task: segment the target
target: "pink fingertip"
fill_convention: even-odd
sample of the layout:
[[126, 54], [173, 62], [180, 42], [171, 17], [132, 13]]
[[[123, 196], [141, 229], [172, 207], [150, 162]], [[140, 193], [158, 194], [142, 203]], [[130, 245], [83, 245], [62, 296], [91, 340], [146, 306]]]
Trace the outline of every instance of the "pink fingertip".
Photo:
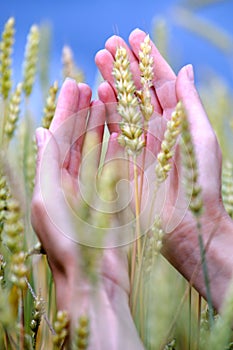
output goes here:
[[133, 38], [139, 36], [137, 35], [143, 36], [141, 35], [146, 36], [146, 33], [142, 30], [138, 28], [135, 29], [131, 32], [129, 36], [129, 40], [132, 40]]
[[78, 83], [77, 85], [79, 89], [81, 92], [85, 93], [85, 95], [90, 96], [92, 95], [92, 91], [88, 84], [84, 83]]
[[124, 46], [125, 48], [126, 44], [125, 41], [120, 36], [114, 35], [108, 39], [105, 44], [105, 48], [109, 51], [110, 51], [112, 55], [115, 55], [115, 53], [117, 49], [117, 47], [122, 46]]
[[76, 89], [78, 85], [75, 79], [68, 77], [66, 77], [61, 87], [61, 91], [64, 87], [67, 87], [68, 85], [69, 88]]
[[101, 59], [102, 56], [106, 55], [107, 50], [106, 49], [102, 49], [98, 51], [95, 56], [95, 62], [96, 62], [100, 59]]
[[110, 135], [111, 142], [112, 141], [116, 141], [118, 137], [118, 133], [114, 132]]
[[98, 88], [98, 93], [99, 97], [102, 102], [107, 103], [116, 102], [116, 98], [114, 92], [114, 91], [110, 83], [106, 81], [102, 83], [101, 83], [99, 87]]

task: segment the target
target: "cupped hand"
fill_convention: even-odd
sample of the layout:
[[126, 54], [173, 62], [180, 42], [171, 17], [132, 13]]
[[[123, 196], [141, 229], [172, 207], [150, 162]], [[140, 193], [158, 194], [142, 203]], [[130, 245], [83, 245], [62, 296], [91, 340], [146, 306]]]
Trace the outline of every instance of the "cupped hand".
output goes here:
[[[77, 84], [74, 80], [69, 79], [64, 82], [59, 96], [55, 115], [49, 129], [37, 128], [36, 135], [38, 150], [36, 180], [31, 209], [32, 224], [45, 251], [55, 281], [57, 305], [58, 309], [67, 311], [70, 317], [72, 328], [80, 315], [86, 314], [90, 319], [90, 349], [121, 349], [126, 343], [128, 348], [143, 349], [130, 314], [128, 303], [129, 291], [128, 265], [126, 252], [119, 248], [104, 249], [100, 263], [100, 267], [96, 266], [96, 271], [98, 283], [94, 285], [84, 273], [83, 268], [82, 255], [80, 254], [79, 235], [83, 235], [79, 226], [75, 221], [72, 203], [78, 206], [80, 195], [80, 174], [82, 167], [85, 140], [90, 136], [92, 147], [96, 146], [95, 151], [95, 157], [88, 166], [95, 173], [98, 169], [103, 139], [105, 116], [105, 110], [102, 102], [98, 101], [91, 102], [91, 89], [85, 84]], [[107, 154], [109, 156], [114, 153], [115, 142], [113, 134], [109, 142]], [[88, 178], [88, 174], [83, 174], [84, 180]], [[90, 248], [89, 254], [92, 254], [94, 248]]]
[[[170, 118], [178, 101], [182, 101], [186, 110], [198, 165], [199, 173], [199, 184], [201, 185], [204, 204], [204, 210], [201, 221], [204, 244], [208, 246], [207, 254], [210, 282], [213, 287], [212, 295], [214, 306], [218, 308], [222, 302], [231, 274], [230, 270], [233, 262], [228, 266], [220, 260], [224, 260], [219, 256], [220, 250], [217, 245], [223, 245], [224, 235], [229, 238], [226, 227], [232, 225], [223, 207], [221, 197], [221, 152], [214, 132], [210, 124], [194, 84], [193, 68], [190, 64], [182, 68], [177, 76], [151, 41], [152, 50], [154, 78], [151, 90], [152, 102], [154, 106], [154, 114], [149, 123], [147, 145], [147, 154], [153, 154], [152, 163], [146, 165], [145, 176], [149, 179], [154, 179], [155, 165], [155, 159], [160, 149], [161, 141], [161, 131], [164, 132], [166, 123]], [[182, 178], [182, 165], [179, 147], [177, 147], [173, 161], [173, 167], [166, 182], [166, 191], [163, 204], [163, 209], [160, 213], [163, 227], [166, 233], [162, 252], [165, 256], [186, 278], [190, 280], [202, 295], [206, 297], [206, 290], [200, 267], [201, 263], [200, 253], [197, 236], [197, 223], [194, 217], [189, 211]], [[120, 132], [118, 125], [121, 116], [116, 114], [114, 105], [117, 101], [117, 94], [114, 84], [114, 78], [112, 72], [115, 53], [119, 45], [126, 48], [131, 65], [131, 70], [136, 88], [140, 90], [140, 73], [138, 64], [140, 45], [147, 34], [136, 28], [129, 37], [129, 45], [120, 37], [114, 36], [107, 40], [105, 48], [96, 54], [96, 63], [105, 81], [99, 87], [99, 98], [105, 103], [108, 123], [110, 132]], [[224, 277], [219, 277], [218, 271], [225, 268]], [[221, 286], [215, 288], [219, 281], [221, 279]], [[150, 223], [144, 227], [149, 228]]]

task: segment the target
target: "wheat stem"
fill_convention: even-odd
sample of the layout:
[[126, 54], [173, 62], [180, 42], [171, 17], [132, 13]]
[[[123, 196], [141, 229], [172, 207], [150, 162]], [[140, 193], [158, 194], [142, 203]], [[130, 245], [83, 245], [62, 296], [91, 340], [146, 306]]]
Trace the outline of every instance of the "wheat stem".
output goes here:
[[24, 350], [24, 338], [25, 334], [24, 325], [24, 302], [23, 291], [21, 288], [19, 291], [20, 294], [19, 299], [19, 306], [20, 324], [20, 342], [19, 346], [20, 350]]
[[197, 220], [198, 238], [199, 245], [201, 256], [202, 264], [202, 268], [206, 290], [206, 294], [209, 311], [209, 318], [210, 328], [212, 328], [214, 324], [214, 311], [212, 301], [211, 293], [210, 288], [209, 277], [206, 259], [206, 253], [203, 240], [201, 229], [201, 224], [199, 220]]

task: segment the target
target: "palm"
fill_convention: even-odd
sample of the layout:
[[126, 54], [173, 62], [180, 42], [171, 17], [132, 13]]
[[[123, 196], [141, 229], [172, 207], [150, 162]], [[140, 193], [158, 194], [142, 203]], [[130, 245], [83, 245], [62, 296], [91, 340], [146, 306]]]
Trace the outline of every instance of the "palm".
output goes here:
[[[165, 129], [166, 123], [179, 100], [181, 99], [187, 111], [191, 127], [191, 132], [196, 151], [199, 168], [200, 176], [199, 180], [202, 187], [205, 207], [207, 211], [211, 211], [221, 200], [220, 188], [221, 158], [219, 147], [217, 141], [193, 84], [191, 72], [185, 67], [181, 70], [177, 77], [167, 63], [152, 43], [152, 55], [154, 59], [154, 83], [151, 89], [152, 102], [154, 106], [154, 116], [150, 121], [148, 133], [149, 133], [146, 152], [149, 160], [145, 168], [145, 177], [151, 185], [155, 179], [154, 171], [155, 167], [155, 159], [160, 149], [162, 135]], [[181, 158], [177, 148], [174, 160], [175, 165], [170, 173], [169, 177], [165, 185], [163, 203], [159, 207], [164, 209], [160, 213], [163, 219], [163, 224], [166, 231], [173, 234], [167, 236], [164, 252], [167, 258], [173, 262], [174, 248], [180, 243], [180, 239], [192, 229], [195, 227], [195, 221], [187, 210], [188, 206], [182, 183]], [[106, 81], [99, 88], [99, 95], [101, 100], [106, 103], [107, 116], [110, 132], [119, 132], [118, 122], [120, 117], [113, 113], [112, 103], [116, 103], [116, 93], [112, 71], [114, 58], [117, 47], [122, 46], [126, 48], [131, 65], [131, 70], [133, 75], [136, 88], [140, 89], [140, 73], [138, 65], [138, 53], [140, 49], [140, 44], [144, 39], [146, 34], [139, 30], [135, 30], [129, 37], [130, 49], [127, 45], [121, 38], [115, 36], [110, 38], [106, 43], [105, 49], [99, 52], [96, 57], [96, 63], [101, 73]], [[145, 216], [145, 230], [151, 223]], [[151, 202], [151, 193], [149, 193], [148, 202], [148, 207]], [[209, 149], [216, 150], [210, 156]], [[146, 187], [145, 192], [142, 197], [146, 195]]]
[[[99, 165], [105, 119], [104, 105], [96, 101], [90, 106], [91, 91], [85, 84], [78, 87], [74, 82], [68, 81], [64, 85], [59, 98], [55, 116], [49, 130], [43, 141], [43, 149], [39, 152], [36, 184], [32, 204], [32, 223], [37, 234], [47, 255], [49, 263], [54, 275], [60, 275], [62, 270], [68, 275], [74, 272], [81, 279], [79, 243], [84, 243], [95, 246], [95, 242], [84, 241], [80, 227], [79, 213], [75, 210], [80, 207], [80, 199], [86, 194], [80, 192], [82, 177], [87, 188], [93, 192], [94, 184], [88, 181], [88, 171], [94, 180]], [[108, 249], [105, 251], [100, 274], [108, 279], [112, 280], [128, 293], [129, 289], [127, 258], [126, 253], [116, 249]], [[85, 157], [84, 142], [90, 134], [94, 155], [89, 159]], [[108, 152], [109, 156], [114, 154], [114, 142], [110, 142]], [[91, 226], [88, 220], [85, 224]]]

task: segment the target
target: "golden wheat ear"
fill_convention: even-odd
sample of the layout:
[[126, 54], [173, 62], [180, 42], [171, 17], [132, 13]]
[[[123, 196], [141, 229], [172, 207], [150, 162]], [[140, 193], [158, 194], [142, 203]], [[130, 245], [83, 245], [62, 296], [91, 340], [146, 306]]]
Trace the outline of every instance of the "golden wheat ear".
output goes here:
[[139, 104], [141, 112], [144, 118], [145, 125], [145, 129], [147, 129], [147, 124], [153, 114], [154, 108], [151, 102], [151, 95], [150, 88], [153, 84], [154, 73], [153, 68], [154, 64], [154, 60], [151, 54], [152, 49], [150, 43], [150, 38], [148, 34], [140, 45], [139, 58], [139, 67], [141, 75], [141, 83], [142, 87], [140, 91], [137, 91], [137, 95], [139, 99]]
[[132, 74], [130, 70], [130, 62], [128, 58], [126, 49], [122, 47], [118, 47], [116, 52], [113, 71], [113, 74], [115, 78], [115, 87], [116, 85], [118, 104], [117, 109], [122, 118], [120, 125], [121, 133], [118, 138], [119, 143], [125, 148], [128, 154], [132, 156], [136, 156], [140, 154], [145, 144], [143, 137], [143, 131], [142, 124], [141, 115], [136, 94], [136, 89], [133, 81]]
[[157, 158], [158, 163], [157, 164], [155, 170], [157, 178], [157, 182], [160, 183], [166, 180], [170, 171], [172, 166], [171, 164], [171, 160], [174, 155], [175, 147], [178, 137], [181, 132], [181, 126], [184, 115], [183, 107], [181, 102], [178, 102], [174, 112], [172, 113], [171, 120], [168, 120], [166, 130], [164, 134], [164, 138], [161, 145], [161, 150], [158, 155]]

